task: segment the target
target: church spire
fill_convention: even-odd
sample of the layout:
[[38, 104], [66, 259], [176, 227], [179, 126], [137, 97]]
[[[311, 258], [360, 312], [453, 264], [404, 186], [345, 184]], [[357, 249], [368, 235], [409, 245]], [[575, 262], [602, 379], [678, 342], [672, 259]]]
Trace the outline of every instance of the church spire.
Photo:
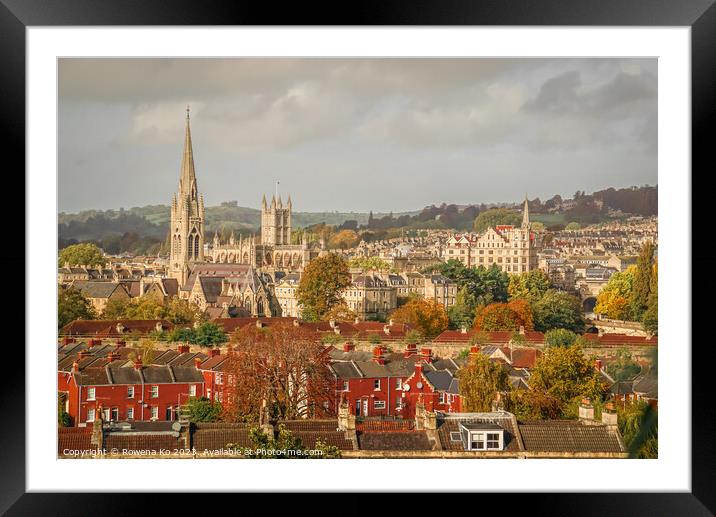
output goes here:
[[527, 229], [530, 227], [529, 212], [529, 208], [527, 194], [525, 196], [523, 210], [522, 229]]
[[183, 196], [190, 194], [192, 190], [196, 190], [196, 180], [190, 126], [190, 109], [187, 105], [186, 112], [185, 137], [180, 176], [180, 194]]

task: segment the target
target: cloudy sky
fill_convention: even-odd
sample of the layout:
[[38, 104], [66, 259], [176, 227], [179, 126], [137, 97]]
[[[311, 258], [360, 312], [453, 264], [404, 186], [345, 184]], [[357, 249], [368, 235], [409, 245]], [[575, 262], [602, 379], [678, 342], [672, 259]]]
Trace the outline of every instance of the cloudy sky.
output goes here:
[[208, 206], [235, 199], [242, 206], [258, 207], [262, 193], [271, 194], [278, 179], [280, 195], [292, 194], [295, 211], [398, 211], [419, 209], [429, 204], [516, 201], [527, 195], [545, 199], [557, 193], [570, 197], [576, 191], [657, 183], [657, 63], [655, 59], [61, 59], [59, 66], [59, 211], [71, 211], [168, 204], [178, 185], [186, 105], [191, 105], [191, 125], [198, 184]]

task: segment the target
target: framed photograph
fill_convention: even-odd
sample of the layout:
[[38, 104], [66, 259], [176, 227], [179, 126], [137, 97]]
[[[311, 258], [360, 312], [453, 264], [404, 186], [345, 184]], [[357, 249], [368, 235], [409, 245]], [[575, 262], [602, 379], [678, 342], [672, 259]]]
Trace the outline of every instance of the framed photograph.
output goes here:
[[[237, 6], [206, 10], [180, 2], [172, 13], [152, 3], [128, 10], [70, 1], [51, 4], [8, 2], [2, 7], [5, 143], [26, 168], [26, 370], [14, 368], [3, 400], [10, 424], [3, 429], [4, 509], [11, 514], [82, 513], [71, 493], [128, 492], [297, 492], [534, 492], [538, 507], [573, 514], [586, 504], [595, 512], [712, 514], [714, 463], [707, 377], [691, 364], [710, 364], [692, 325], [691, 274], [708, 287], [712, 245], [706, 237], [692, 254], [692, 226], [709, 218], [693, 216], [690, 208], [709, 207], [705, 188], [692, 190], [692, 172], [710, 163], [705, 130], [713, 118], [715, 8], [708, 2], [686, 2], [680, 7], [633, 2], [606, 5], [508, 2], [498, 8], [431, 6], [420, 12], [380, 7], [357, 27], [338, 17], [318, 26], [306, 13], [244, 16]], [[705, 316], [709, 302], [693, 300], [694, 313]], [[323, 459], [276, 463], [268, 459]]]

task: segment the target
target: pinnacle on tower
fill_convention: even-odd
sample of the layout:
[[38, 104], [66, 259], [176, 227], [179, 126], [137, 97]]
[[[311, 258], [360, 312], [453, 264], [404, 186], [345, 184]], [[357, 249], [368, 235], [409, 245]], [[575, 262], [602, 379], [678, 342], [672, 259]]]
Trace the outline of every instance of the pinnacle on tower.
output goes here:
[[525, 229], [529, 228], [530, 224], [529, 215], [529, 208], [527, 195], [525, 195], [525, 199], [523, 209], [523, 211], [522, 228]]
[[183, 197], [189, 194], [192, 188], [196, 186], [196, 177], [193, 156], [193, 152], [190, 127], [189, 107], [187, 107], [186, 123], [185, 128], [185, 137], [180, 176], [180, 195]]
[[267, 203], [265, 193], [262, 198], [262, 208], [265, 210], [267, 207]]

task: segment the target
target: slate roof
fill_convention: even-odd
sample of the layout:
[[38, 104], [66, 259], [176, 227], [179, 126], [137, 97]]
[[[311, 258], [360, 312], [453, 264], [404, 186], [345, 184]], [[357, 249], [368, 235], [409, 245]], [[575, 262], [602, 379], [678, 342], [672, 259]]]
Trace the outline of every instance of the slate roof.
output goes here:
[[526, 450], [540, 452], [593, 452], [616, 453], [626, 452], [624, 445], [615, 429], [601, 424], [587, 424], [577, 420], [543, 420], [519, 422], [519, 430]]
[[233, 444], [243, 447], [252, 447], [253, 444], [249, 438], [249, 425], [242, 423], [198, 423], [192, 425], [192, 446], [196, 449], [198, 453], [208, 450], [218, 450], [224, 448], [229, 444]]
[[[124, 320], [75, 320], [69, 323], [60, 330], [59, 335], [64, 336], [86, 336], [115, 338], [134, 333], [147, 334], [156, 330], [156, 325], [160, 323], [163, 330], [168, 331], [174, 328], [173, 324], [167, 320], [160, 319], [152, 320]], [[124, 328], [124, 332], [120, 333], [117, 329], [117, 324], [121, 324]]]
[[143, 382], [149, 384], [196, 383], [204, 382], [201, 372], [195, 368], [183, 367], [158, 366], [154, 365], [142, 368], [141, 373], [132, 366], [120, 366], [121, 361], [116, 361], [105, 367], [88, 367], [80, 370], [75, 376], [76, 382], [83, 386], [120, 385], [139, 384]]
[[401, 431], [399, 432], [361, 432], [357, 434], [359, 447], [360, 450], [384, 451], [428, 451], [433, 450], [433, 445], [430, 441], [425, 431]]
[[71, 286], [79, 290], [89, 298], [107, 298], [113, 294], [118, 289], [124, 290], [126, 294], [126, 289], [121, 284], [108, 281], [92, 281], [79, 280], [72, 282]]
[[203, 276], [198, 277], [202, 294], [208, 303], [216, 303], [217, 299], [221, 294], [223, 278]]
[[633, 390], [635, 393], [644, 394], [647, 398], [658, 399], [658, 380], [656, 375], [650, 372], [646, 372], [648, 373], [640, 375], [633, 380]]

